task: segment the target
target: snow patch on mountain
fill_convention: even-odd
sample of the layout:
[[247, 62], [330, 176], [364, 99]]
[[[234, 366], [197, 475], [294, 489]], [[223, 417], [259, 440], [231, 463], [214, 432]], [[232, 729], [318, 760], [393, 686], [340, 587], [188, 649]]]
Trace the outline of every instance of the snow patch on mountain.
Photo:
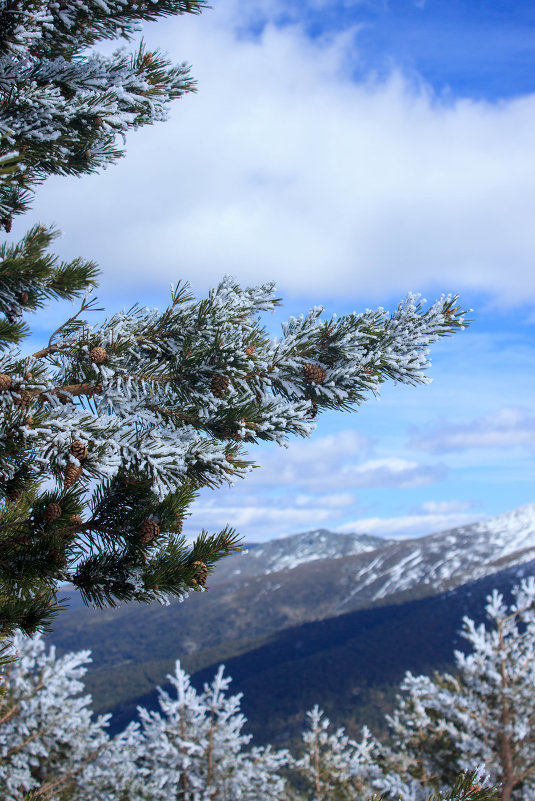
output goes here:
[[[350, 591], [338, 606], [338, 612], [352, 607], [358, 597], [361, 602], [365, 596], [369, 602], [376, 602], [393, 594], [405, 591], [423, 584], [432, 586], [433, 592], [440, 592], [511, 566], [524, 563], [535, 558], [535, 504], [530, 504], [504, 514], [481, 521], [416, 539], [392, 542], [385, 548], [370, 556], [370, 561], [364, 564], [359, 560], [358, 568], [349, 580]], [[350, 573], [353, 566], [346, 566]]]
[[214, 577], [218, 581], [228, 580], [233, 577], [244, 576], [265, 575], [284, 570], [290, 570], [312, 561], [356, 555], [387, 546], [392, 540], [364, 534], [342, 534], [323, 529], [316, 529], [262, 543], [256, 543], [245, 546], [247, 552], [228, 558], [221, 563]]

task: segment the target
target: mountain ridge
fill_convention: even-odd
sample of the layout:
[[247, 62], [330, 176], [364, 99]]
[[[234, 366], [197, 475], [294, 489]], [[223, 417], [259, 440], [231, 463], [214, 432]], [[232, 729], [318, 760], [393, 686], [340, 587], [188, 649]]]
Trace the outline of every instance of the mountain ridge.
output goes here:
[[[461, 633], [463, 615], [468, 615], [478, 624], [485, 621], [485, 600], [495, 587], [503, 594], [506, 602], [511, 602], [511, 590], [523, 577], [535, 574], [535, 560], [475, 580], [452, 590], [402, 604], [365, 609], [288, 628], [272, 636], [249, 651], [226, 660], [225, 673], [232, 678], [231, 691], [243, 693], [242, 709], [248, 721], [247, 728], [259, 744], [273, 742], [277, 745], [297, 745], [306, 710], [318, 703], [332, 719], [335, 726], [346, 725], [349, 735], [357, 737], [360, 726], [366, 723], [380, 736], [386, 732], [384, 714], [391, 711], [400, 682], [407, 670], [428, 675], [437, 670], [455, 672], [454, 649], [466, 652], [470, 649]], [[136, 706], [158, 710], [158, 691], [154, 688], [146, 694], [108, 709], [112, 712], [112, 733], [119, 731], [131, 720], [136, 719]], [[217, 661], [191, 674], [192, 684], [199, 689], [213, 678], [221, 662]], [[161, 688], [171, 692], [171, 684], [164, 682]]]
[[[336, 617], [355, 610], [398, 605], [447, 591], [466, 583], [530, 561], [535, 557], [535, 503], [503, 515], [419, 538], [381, 542], [380, 547], [324, 558], [325, 553], [309, 549], [309, 561], [294, 562], [303, 556], [302, 545], [311, 532], [257, 545], [249, 554], [227, 557], [226, 573], [210, 576], [210, 592], [194, 592], [184, 604], [174, 601], [169, 606], [129, 604], [113, 609], [96, 610], [82, 606], [75, 593], [73, 608], [60, 614], [49, 638], [61, 652], [90, 648], [94, 660], [85, 681], [99, 712], [109, 707], [110, 693], [118, 704], [141, 695], [163, 681], [178, 656], [189, 673], [251, 650], [292, 626]], [[370, 546], [370, 540], [359, 543], [360, 534], [346, 540], [347, 535], [331, 533], [333, 541], [339, 541], [345, 548]], [[271, 569], [284, 563], [284, 569]]]

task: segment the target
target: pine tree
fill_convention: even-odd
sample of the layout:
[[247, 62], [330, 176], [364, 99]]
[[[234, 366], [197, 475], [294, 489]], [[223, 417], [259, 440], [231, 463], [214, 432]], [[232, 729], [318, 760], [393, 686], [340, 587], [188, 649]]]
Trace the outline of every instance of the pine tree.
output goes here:
[[[311, 725], [304, 734], [305, 754], [296, 761], [287, 750], [250, 746], [250, 736], [242, 734], [245, 719], [240, 712], [241, 695], [226, 696], [230, 681], [221, 665], [211, 684], [198, 693], [177, 660], [175, 674], [168, 677], [174, 687], [173, 697], [159, 688], [161, 714], [137, 708], [142, 722], [133, 722], [111, 740], [105, 731], [109, 714], [92, 719], [82, 680], [90, 655], [88, 651], [72, 652], [58, 659], [52, 646], [47, 652], [40, 632], [30, 639], [18, 633], [9, 651], [18, 653], [19, 659], [0, 673], [0, 791], [3, 801], [159, 801], [311, 801], [381, 801], [386, 796], [371, 795], [374, 778], [382, 775], [377, 744], [365, 728], [361, 743], [350, 740], [341, 729], [329, 732], [330, 724], [317, 707], [307, 715]], [[439, 792], [399, 796], [430, 801], [496, 801], [498, 794], [483, 766], [461, 772]], [[286, 777], [301, 786], [301, 792], [293, 791]]]
[[141, 731], [137, 722], [129, 725], [111, 746], [113, 770], [102, 760], [103, 770], [90, 779], [86, 789], [103, 797], [119, 801], [124, 797], [137, 801], [269, 801], [282, 801], [284, 782], [279, 775], [280, 768], [289, 762], [288, 751], [274, 751], [270, 746], [245, 749], [252, 737], [241, 732], [246, 719], [240, 712], [241, 695], [226, 696], [230, 678], [223, 676], [224, 667], [220, 667], [212, 682], [199, 693], [192, 686], [189, 678], [177, 660], [175, 674], [168, 677], [176, 693], [175, 697], [158, 687], [161, 714], [138, 707]]
[[531, 577], [513, 589], [514, 602], [508, 609], [496, 589], [487, 599], [487, 615], [492, 624], [490, 630], [465, 616], [462, 633], [472, 646], [472, 653], [455, 652], [458, 675], [436, 673], [434, 677], [406, 675], [401, 687], [404, 695], [400, 697], [394, 714], [388, 718], [391, 729], [391, 742], [385, 751], [384, 778], [376, 785], [391, 798], [414, 801], [426, 798], [429, 788], [445, 791], [459, 771], [469, 769], [476, 762], [484, 764], [492, 780], [501, 783], [500, 801], [533, 801], [535, 797], [535, 621], [535, 578]]
[[105, 3], [91, 0], [0, 0], [0, 69], [2, 102], [0, 108], [0, 224], [9, 232], [13, 215], [25, 211], [29, 206], [33, 187], [51, 175], [80, 175], [99, 171], [124, 153], [116, 140], [134, 128], [165, 118], [168, 104], [171, 100], [195, 89], [186, 64], [174, 66], [157, 50], [148, 51], [144, 44], [135, 52], [118, 51], [110, 57], [103, 57], [90, 49], [95, 43], [107, 39], [130, 39], [139, 30], [139, 22], [182, 13], [199, 13], [206, 4], [203, 0], [109, 0]]
[[309, 726], [303, 733], [304, 753], [292, 766], [292, 773], [297, 774], [299, 786], [304, 788], [299, 794], [309, 801], [353, 801], [358, 798], [363, 799], [369, 796], [372, 791], [371, 776], [374, 772], [374, 766], [377, 747], [367, 727], [362, 728], [362, 741], [358, 743], [346, 735], [342, 727], [330, 732], [330, 721], [316, 705], [307, 715]]
[[47, 653], [40, 633], [30, 639], [17, 632], [11, 650], [19, 658], [3, 670], [0, 703], [0, 795], [4, 801], [22, 801], [28, 791], [35, 800], [68, 801], [84, 801], [75, 791], [86, 767], [97, 759], [109, 740], [105, 730], [110, 715], [101, 716], [95, 721], [91, 721], [90, 696], [79, 696], [84, 688], [81, 678], [86, 672], [85, 664], [91, 661], [87, 650], [69, 654], [57, 659], [53, 645]]
[[[48, 251], [56, 231], [37, 225], [17, 244], [0, 247], [0, 633], [46, 631], [59, 608], [56, 592], [59, 581], [69, 581], [79, 589], [85, 602], [99, 606], [123, 600], [160, 601], [203, 589], [218, 559], [238, 549], [238, 536], [229, 526], [214, 534], [203, 531], [190, 548], [181, 535], [182, 523], [200, 489], [230, 483], [253, 467], [241, 446], [264, 440], [284, 444], [290, 435], [308, 436], [321, 409], [353, 409], [389, 379], [415, 385], [426, 381], [427, 345], [467, 325], [456, 297], [443, 297], [424, 312], [417, 296], [409, 295], [392, 315], [381, 309], [322, 322], [320, 307], [285, 324], [281, 340], [269, 341], [257, 315], [278, 305], [272, 284], [244, 290], [227, 277], [206, 299], [195, 302], [184, 284], [173, 290], [170, 305], [162, 312], [135, 307], [94, 327], [84, 318], [96, 305], [86, 292], [96, 284], [97, 266], [81, 259], [63, 264]], [[135, 53], [104, 58], [87, 49], [102, 40], [133, 36], [140, 21], [185, 12], [198, 13], [206, 4], [187, 0], [76, 0], [70, 1], [8, 0], [0, 4], [0, 66], [4, 99], [0, 112], [0, 219], [8, 230], [12, 216], [28, 207], [31, 187], [53, 174], [82, 174], [103, 168], [122, 154], [115, 140], [131, 129], [163, 118], [169, 101], [195, 89], [186, 66], [172, 67], [160, 53], [141, 48]], [[50, 300], [82, 298], [80, 309], [31, 356], [25, 355], [20, 344], [29, 331], [23, 315], [43, 308]]]

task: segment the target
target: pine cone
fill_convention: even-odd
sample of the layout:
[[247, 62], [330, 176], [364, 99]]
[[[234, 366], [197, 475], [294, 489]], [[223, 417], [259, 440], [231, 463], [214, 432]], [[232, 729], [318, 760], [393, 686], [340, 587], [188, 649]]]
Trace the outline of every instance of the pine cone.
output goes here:
[[246, 355], [250, 356], [254, 353], [255, 349], [253, 346], [248, 346], [245, 350]]
[[303, 375], [306, 381], [310, 383], [322, 384], [326, 377], [326, 372], [323, 368], [318, 365], [310, 364], [305, 364], [302, 368]]
[[309, 413], [309, 419], [313, 419], [317, 416], [318, 410], [318, 405], [314, 402], [312, 402], [311, 407], [311, 409]]
[[6, 374], [0, 374], [0, 391], [6, 391], [10, 389], [12, 385], [12, 380], [10, 376]]
[[88, 450], [86, 445], [80, 441], [74, 441], [70, 447], [70, 453], [76, 458], [80, 461], [84, 460], [87, 456]]
[[95, 346], [90, 352], [90, 361], [96, 364], [100, 364], [106, 361], [107, 355], [106, 350], [99, 346]]
[[69, 488], [77, 482], [80, 477], [82, 473], [82, 467], [74, 465], [73, 463], [69, 463], [66, 468], [64, 476], [64, 485], [65, 489]]
[[7, 496], [9, 500], [13, 503], [15, 503], [19, 501], [23, 494], [21, 489], [11, 489], [7, 491]]
[[224, 424], [217, 433], [213, 434], [217, 439], [222, 440], [227, 439], [235, 441], [241, 441], [241, 437], [229, 424]]
[[14, 405], [20, 407], [27, 406], [31, 399], [31, 395], [27, 390], [15, 388], [13, 391], [14, 397], [13, 396]]
[[45, 508], [43, 517], [45, 522], [48, 523], [52, 522], [62, 516], [62, 510], [59, 504], [53, 503], [49, 503]]
[[211, 385], [211, 390], [214, 396], [218, 398], [222, 398], [224, 396], [228, 389], [230, 381], [227, 376], [215, 375], [212, 380]]
[[208, 575], [208, 571], [205, 563], [199, 560], [197, 560], [192, 563], [192, 566], [198, 566], [196, 573], [196, 578], [194, 581], [202, 586], [204, 586], [206, 582]]
[[25, 305], [28, 301], [29, 297], [28, 292], [24, 291], [20, 293], [18, 297], [19, 301], [22, 305]]
[[159, 526], [154, 520], [150, 519], [143, 523], [139, 530], [139, 534], [140, 538], [143, 543], [147, 543], [153, 540], [158, 536], [160, 532]]
[[72, 516], [71, 514], [70, 520], [71, 526], [70, 524], [69, 530], [73, 533], [83, 524], [83, 520], [81, 516], [77, 514], [73, 514]]

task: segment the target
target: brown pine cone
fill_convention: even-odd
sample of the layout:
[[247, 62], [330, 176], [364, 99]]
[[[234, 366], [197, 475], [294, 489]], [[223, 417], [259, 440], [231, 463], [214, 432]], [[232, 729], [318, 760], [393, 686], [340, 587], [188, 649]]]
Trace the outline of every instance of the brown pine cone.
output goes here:
[[143, 543], [147, 543], [153, 540], [158, 536], [160, 532], [159, 526], [154, 520], [150, 519], [143, 523], [139, 530], [139, 534], [140, 538]]
[[220, 440], [229, 439], [235, 441], [241, 441], [241, 436], [235, 431], [234, 431], [230, 425], [225, 424], [221, 426], [220, 430], [213, 435]]
[[70, 522], [71, 524], [69, 528], [73, 533], [83, 524], [83, 520], [81, 516], [77, 514], [73, 514], [70, 518]]
[[95, 346], [90, 352], [90, 361], [96, 364], [100, 364], [106, 361], [107, 355], [106, 350], [99, 346]]
[[255, 350], [256, 349], [252, 346], [248, 346], [245, 350], [245, 354], [249, 356], [252, 356]]
[[212, 380], [211, 384], [211, 388], [212, 394], [218, 398], [222, 398], [227, 391], [230, 383], [228, 377], [219, 375], [215, 375]]
[[43, 518], [46, 523], [52, 522], [62, 516], [62, 510], [59, 504], [54, 503], [50, 503], [45, 507], [44, 511]]
[[196, 577], [194, 581], [204, 587], [208, 576], [208, 571], [206, 565], [201, 560], [197, 560], [192, 563], [192, 566], [197, 566]]
[[6, 374], [0, 374], [0, 391], [6, 391], [10, 389], [12, 385], [12, 380], [10, 376]]
[[326, 372], [323, 368], [318, 365], [310, 364], [305, 364], [302, 368], [303, 375], [306, 381], [310, 383], [322, 384], [326, 377]]
[[24, 291], [20, 293], [18, 297], [19, 301], [22, 305], [25, 305], [28, 301], [29, 297], [28, 292]]
[[311, 407], [311, 409], [309, 413], [309, 419], [313, 419], [317, 416], [318, 410], [318, 405], [314, 402], [312, 402]]
[[66, 468], [64, 476], [64, 485], [65, 489], [69, 488], [77, 482], [80, 477], [82, 473], [82, 467], [74, 465], [73, 463], [69, 463]]
[[82, 442], [77, 440], [72, 443], [70, 447], [70, 453], [76, 458], [80, 461], [84, 460], [87, 456], [88, 452], [87, 446]]
[[31, 395], [27, 390], [21, 389], [13, 389], [13, 397], [14, 405], [19, 407], [23, 407], [28, 405], [31, 399]]

